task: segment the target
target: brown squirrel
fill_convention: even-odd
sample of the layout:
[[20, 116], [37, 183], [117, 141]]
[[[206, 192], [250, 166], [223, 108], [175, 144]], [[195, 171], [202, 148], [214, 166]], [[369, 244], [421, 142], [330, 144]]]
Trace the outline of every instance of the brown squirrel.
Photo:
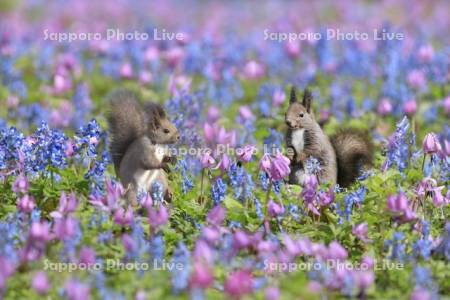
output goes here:
[[107, 118], [111, 137], [110, 144], [110, 151], [116, 173], [119, 177], [122, 184], [127, 191], [126, 196], [131, 203], [136, 204], [136, 199], [138, 192], [151, 190], [153, 183], [157, 181], [162, 185], [165, 198], [170, 199], [172, 195], [171, 190], [168, 186], [166, 171], [169, 163], [174, 161], [167, 145], [177, 142], [180, 138], [175, 125], [170, 122], [162, 106], [156, 103], [150, 102], [141, 105], [136, 94], [128, 90], [121, 89], [113, 92], [109, 95], [110, 110]]
[[302, 184], [305, 172], [304, 167], [305, 159], [311, 156], [316, 158], [320, 162], [321, 171], [318, 175], [319, 182], [323, 183], [325, 182], [330, 183], [334, 186], [336, 182], [342, 187], [347, 187], [355, 181], [364, 165], [371, 165], [373, 158], [373, 146], [368, 134], [362, 131], [351, 129], [347, 129], [341, 130], [330, 139], [325, 135], [320, 126], [315, 120], [314, 115], [311, 111], [312, 93], [307, 89], [305, 90], [302, 103], [297, 101], [296, 92], [294, 87], [292, 87], [288, 109], [285, 116], [285, 120], [288, 127], [286, 137], [287, 155], [291, 162], [291, 172], [289, 178], [289, 184]]

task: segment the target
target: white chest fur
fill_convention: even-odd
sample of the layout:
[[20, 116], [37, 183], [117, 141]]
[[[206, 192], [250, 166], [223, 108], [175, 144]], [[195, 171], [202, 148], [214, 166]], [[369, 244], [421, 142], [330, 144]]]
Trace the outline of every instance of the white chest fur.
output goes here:
[[305, 129], [297, 129], [292, 132], [292, 145], [297, 153], [299, 153], [303, 151], [304, 147], [304, 133]]
[[156, 145], [155, 146], [155, 155], [158, 161], [161, 162], [165, 156], [169, 154], [169, 150], [167, 146], [158, 144]]
[[158, 178], [159, 172], [161, 172], [161, 170], [160, 169], [148, 170], [141, 169], [135, 173], [134, 178], [137, 186], [137, 190], [140, 191], [149, 191], [154, 181]]

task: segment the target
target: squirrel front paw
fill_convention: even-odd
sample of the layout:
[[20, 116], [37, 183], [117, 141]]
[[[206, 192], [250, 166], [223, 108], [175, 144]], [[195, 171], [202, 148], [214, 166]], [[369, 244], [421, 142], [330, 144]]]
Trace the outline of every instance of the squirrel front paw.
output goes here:
[[295, 152], [294, 148], [290, 147], [289, 146], [286, 150], [286, 157], [291, 161], [293, 161], [295, 156]]

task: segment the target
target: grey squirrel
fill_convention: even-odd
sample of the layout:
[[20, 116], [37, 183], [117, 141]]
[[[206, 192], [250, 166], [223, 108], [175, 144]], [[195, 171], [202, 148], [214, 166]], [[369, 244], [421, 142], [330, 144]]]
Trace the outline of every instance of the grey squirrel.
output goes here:
[[137, 95], [128, 90], [120, 89], [109, 94], [108, 99], [110, 110], [107, 117], [111, 137], [110, 144], [110, 151], [116, 173], [119, 177], [122, 184], [127, 191], [126, 196], [131, 203], [136, 204], [137, 194], [142, 191], [149, 192], [156, 181], [161, 184], [165, 198], [170, 199], [172, 195], [168, 184], [166, 171], [169, 163], [173, 162], [175, 158], [170, 155], [168, 145], [177, 142], [180, 138], [175, 125], [170, 122], [162, 106], [152, 102], [147, 102], [142, 106]]
[[292, 87], [288, 109], [285, 116], [285, 120], [288, 127], [286, 138], [287, 155], [291, 162], [291, 172], [289, 176], [289, 184], [302, 184], [304, 177], [304, 163], [306, 159], [311, 156], [316, 158], [320, 162], [321, 171], [318, 175], [319, 182], [325, 182], [330, 183], [334, 186], [337, 182], [342, 187], [347, 187], [353, 183], [359, 175], [361, 168], [365, 165], [371, 165], [373, 158], [373, 146], [368, 134], [362, 131], [354, 129], [345, 129], [341, 130], [330, 139], [322, 130], [320, 126], [315, 120], [314, 115], [311, 111], [312, 93], [307, 89], [305, 90], [302, 103], [298, 102], [295, 89], [296, 88]]

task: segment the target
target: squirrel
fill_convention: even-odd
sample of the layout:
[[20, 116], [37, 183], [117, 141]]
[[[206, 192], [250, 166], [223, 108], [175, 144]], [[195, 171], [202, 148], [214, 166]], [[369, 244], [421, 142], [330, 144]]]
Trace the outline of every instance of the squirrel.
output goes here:
[[175, 158], [170, 154], [170, 150], [167, 145], [178, 141], [180, 136], [174, 124], [170, 122], [162, 106], [156, 103], [148, 102], [142, 105], [136, 94], [128, 90], [120, 89], [111, 93], [108, 97], [110, 108], [107, 118], [111, 138], [109, 148], [116, 173], [125, 189], [127, 200], [133, 204], [137, 204], [137, 196], [139, 192], [150, 192], [154, 182], [158, 181], [162, 186], [165, 200], [170, 200], [172, 192], [168, 185], [167, 175], [168, 163], [173, 163]]
[[373, 145], [367, 132], [354, 129], [345, 129], [338, 131], [335, 135], [330, 138], [325, 134], [318, 123], [317, 123], [311, 110], [312, 94], [307, 88], [305, 90], [302, 103], [297, 101], [296, 90], [292, 86], [288, 109], [285, 115], [285, 121], [288, 127], [286, 138], [287, 156], [291, 162], [291, 171], [289, 177], [289, 184], [303, 184], [305, 172], [304, 167], [304, 163], [307, 158], [311, 156], [316, 158], [319, 162], [321, 169], [318, 175], [318, 179], [320, 183], [330, 183], [333, 187], [337, 182], [340, 187], [348, 187], [356, 180], [363, 166], [371, 166], [373, 158]]

